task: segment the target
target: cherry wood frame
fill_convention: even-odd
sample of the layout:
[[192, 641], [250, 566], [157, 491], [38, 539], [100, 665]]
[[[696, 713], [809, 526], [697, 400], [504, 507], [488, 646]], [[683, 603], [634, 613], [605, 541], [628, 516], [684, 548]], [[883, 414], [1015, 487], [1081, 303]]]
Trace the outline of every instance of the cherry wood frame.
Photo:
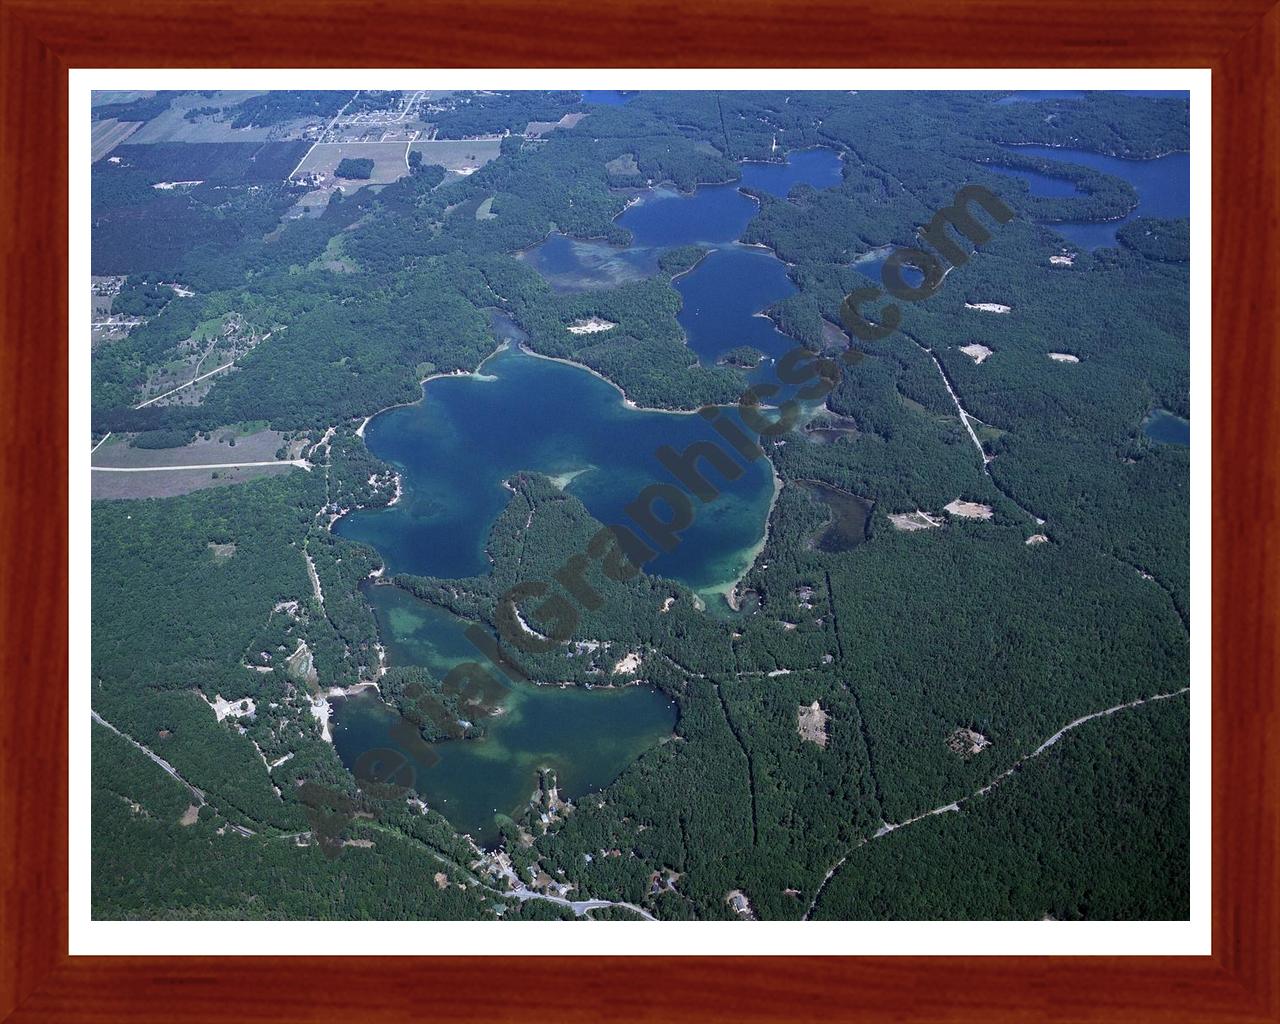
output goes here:
[[[1278, 476], [1277, 245], [1280, 181], [1280, 8], [1265, 0], [745, 0], [732, 5], [661, 0], [504, 0], [482, 3], [339, 0], [186, 0], [0, 0], [0, 45], [4, 82], [0, 128], [0, 219], [4, 264], [0, 287], [0, 652], [0, 1018], [17, 1021], [387, 1020], [758, 1020], [762, 1019], [1280, 1021], [1277, 697]], [[1196, 958], [643, 958], [334, 958], [70, 957], [67, 952], [67, 176], [67, 70], [72, 67], [449, 67], [596, 67], [647, 67], [1208, 67], [1213, 69], [1214, 212], [1213, 487], [1213, 953]]]

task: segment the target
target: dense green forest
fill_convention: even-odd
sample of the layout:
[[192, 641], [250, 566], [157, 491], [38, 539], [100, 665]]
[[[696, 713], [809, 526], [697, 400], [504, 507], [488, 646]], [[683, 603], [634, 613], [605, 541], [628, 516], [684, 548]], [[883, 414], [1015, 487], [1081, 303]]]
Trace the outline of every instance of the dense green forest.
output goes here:
[[[307, 464], [268, 478], [164, 498], [94, 502], [92, 665], [93, 741], [94, 914], [111, 918], [574, 918], [562, 902], [511, 898], [500, 864], [540, 891], [631, 904], [658, 918], [1181, 918], [1188, 910], [1187, 698], [1189, 675], [1189, 448], [1152, 441], [1142, 423], [1155, 408], [1190, 417], [1188, 221], [1137, 216], [1118, 227], [1114, 248], [1070, 245], [1054, 225], [1128, 218], [1139, 199], [1130, 183], [1084, 166], [1018, 154], [1016, 144], [1065, 146], [1137, 160], [1189, 148], [1187, 103], [1114, 94], [1003, 104], [999, 93], [638, 93], [622, 106], [585, 105], [577, 92], [451, 94], [431, 101], [438, 140], [502, 135], [498, 157], [463, 175], [417, 158], [398, 182], [330, 196], [323, 213], [297, 215], [305, 189], [284, 180], [309, 142], [127, 145], [93, 166], [93, 273], [127, 276], [110, 310], [145, 321], [91, 354], [93, 437], [123, 432], [133, 448], [171, 450], [222, 427], [283, 430]], [[778, 367], [744, 344], [705, 366], [686, 342], [680, 285], [715, 245], [663, 246], [642, 278], [558, 293], [522, 254], [554, 233], [622, 248], [634, 241], [618, 219], [641, 189], [738, 180], [741, 164], [809, 146], [842, 154], [837, 183], [762, 192], [739, 240], [775, 252], [793, 292], [761, 311], [800, 348], [838, 358], [841, 373], [783, 435], [759, 439], [779, 481], [762, 549], [724, 601], [627, 564], [625, 547], [567, 490], [535, 472], [514, 472], [485, 546], [489, 572], [457, 580], [398, 572], [376, 551], [332, 532], [340, 514], [401, 500], [396, 470], [369, 450], [362, 427], [379, 410], [420, 399], [424, 377], [473, 370], [505, 340], [593, 369], [642, 406], [687, 410], [729, 404]], [[373, 685], [422, 741], [483, 742], [493, 704], [431, 666], [385, 662], [389, 628], [371, 609], [369, 587], [394, 587], [478, 626], [477, 663], [500, 681], [514, 664], [530, 684], [600, 686], [626, 654], [643, 659], [639, 679], [677, 705], [676, 729], [602, 789], [559, 809], [548, 795], [505, 823], [496, 849], [481, 849], [393, 779], [358, 779], [339, 758], [323, 724], [328, 692]], [[845, 295], [874, 283], [853, 261], [886, 247], [911, 245], [965, 183], [989, 187], [1016, 215], [964, 251], [931, 298], [900, 302], [897, 330], [879, 341], [854, 340], [841, 326]], [[255, 95], [225, 110], [233, 125], [261, 127], [394, 107], [403, 95], [340, 92]], [[192, 401], [138, 405], [226, 323], [249, 340]], [[147, 120], [168, 109], [178, 93], [94, 108], [95, 117]], [[994, 166], [1047, 173], [1075, 185], [1076, 196], [1042, 197]], [[1145, 702], [1083, 724], [1037, 757], [1029, 757], [1067, 722], [1129, 702]], [[955, 499], [989, 508], [989, 519], [946, 511]], [[875, 835], [956, 800], [961, 808]], [[861, 307], [875, 321], [892, 300], [881, 295]], [[119, 733], [168, 762], [184, 786]], [[801, 729], [816, 702], [820, 733]], [[635, 917], [621, 905], [588, 916]]]

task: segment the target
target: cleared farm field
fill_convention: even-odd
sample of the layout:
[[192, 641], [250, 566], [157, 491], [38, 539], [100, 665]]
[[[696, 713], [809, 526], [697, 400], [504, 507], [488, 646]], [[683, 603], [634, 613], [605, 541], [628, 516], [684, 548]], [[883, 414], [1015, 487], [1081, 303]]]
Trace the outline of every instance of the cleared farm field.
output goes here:
[[283, 181], [291, 169], [306, 151], [309, 144], [304, 141], [287, 142], [159, 143], [143, 145], [131, 144], [119, 147], [116, 154], [127, 166], [141, 172], [149, 182], [158, 183], [198, 181], [213, 184], [245, 184]]
[[92, 93], [91, 106], [95, 107], [117, 103], [128, 103], [155, 95], [155, 90], [96, 90]]
[[91, 464], [95, 467], [120, 468], [136, 468], [191, 465], [196, 466], [273, 460], [278, 449], [287, 445], [281, 432], [265, 430], [237, 437], [233, 447], [221, 438], [235, 434], [230, 428], [212, 432], [209, 440], [198, 438], [189, 444], [178, 448], [156, 449], [132, 448], [124, 437], [113, 436], [92, 455]]
[[107, 156], [117, 147], [137, 131], [144, 123], [138, 121], [124, 122], [113, 119], [106, 119], [93, 123], [91, 142], [91, 159], [93, 163]]
[[302, 470], [285, 463], [278, 466], [251, 466], [229, 469], [181, 469], [163, 472], [91, 472], [91, 499], [96, 500], [116, 500], [173, 497], [207, 488], [247, 482], [266, 476]]
[[448, 170], [463, 174], [469, 174], [500, 155], [501, 139], [482, 140], [431, 140], [414, 142], [409, 149], [421, 153], [424, 164], [440, 165]]
[[[233, 128], [231, 124], [233, 113], [225, 113], [245, 100], [262, 93], [254, 90], [223, 90], [212, 96], [190, 93], [177, 97], [170, 108], [147, 122], [134, 139], [138, 143], [185, 142], [244, 142], [294, 139], [301, 135], [301, 129], [307, 122], [303, 120], [294, 125], [282, 126]], [[186, 118], [187, 111], [195, 109], [208, 111], [216, 108], [220, 114], [203, 115], [191, 121]]]
[[[324, 176], [324, 187], [335, 185], [347, 194], [367, 185], [390, 184], [409, 173], [405, 143], [334, 143], [316, 144], [291, 176], [298, 178], [308, 174], [317, 174]], [[369, 179], [335, 179], [334, 172], [341, 161], [347, 158], [373, 160], [373, 167]]]

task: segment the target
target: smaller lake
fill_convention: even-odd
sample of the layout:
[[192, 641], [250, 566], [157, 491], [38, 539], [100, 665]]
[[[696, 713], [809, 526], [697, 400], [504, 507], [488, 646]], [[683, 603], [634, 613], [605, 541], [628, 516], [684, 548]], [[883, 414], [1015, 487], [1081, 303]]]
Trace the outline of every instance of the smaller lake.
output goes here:
[[780, 197], [785, 197], [796, 184], [805, 184], [820, 189], [836, 186], [842, 182], [842, 161], [839, 153], [829, 148], [820, 147], [810, 149], [789, 151], [784, 163], [746, 161], [741, 164], [742, 185]]
[[[642, 686], [587, 689], [508, 685], [499, 713], [487, 719], [484, 738], [405, 745], [394, 738], [391, 731], [401, 717], [372, 690], [333, 701], [335, 748], [344, 765], [353, 770], [366, 752], [390, 748], [408, 759], [412, 777], [396, 777], [397, 782], [411, 786], [435, 809], [482, 844], [497, 839], [498, 815], [515, 816], [537, 789], [537, 770], [555, 768], [561, 796], [571, 800], [609, 785], [633, 760], [671, 734], [678, 719], [676, 704], [654, 689]], [[365, 587], [375, 612], [391, 666], [425, 666], [439, 679], [460, 662], [478, 660], [477, 652], [464, 637], [467, 622], [396, 587], [381, 585]]]
[[[895, 246], [885, 246], [862, 255], [854, 260], [852, 265], [854, 269], [873, 280], [878, 285], [883, 285], [882, 276], [884, 267]], [[904, 264], [901, 269], [902, 280], [908, 287], [917, 288], [924, 280], [924, 273], [914, 265]]]
[[758, 209], [757, 202], [739, 190], [737, 182], [700, 186], [692, 193], [683, 193], [667, 187], [653, 189], [617, 217], [617, 224], [633, 233], [633, 245], [665, 248], [698, 243], [713, 244], [736, 240]]
[[608, 289], [656, 274], [658, 250], [647, 247], [622, 248], [598, 241], [588, 241], [573, 239], [557, 232], [550, 235], [540, 244], [520, 254], [520, 258], [529, 263], [557, 293], [572, 293], [590, 290]]
[[1157, 409], [1144, 420], [1142, 427], [1145, 436], [1158, 443], [1185, 446], [1190, 446], [1190, 425], [1188, 420], [1175, 415], [1167, 410]]
[[400, 716], [371, 690], [334, 701], [334, 743], [343, 764], [352, 769], [365, 752], [389, 748], [409, 759], [413, 777], [395, 779], [409, 785], [460, 831], [469, 833], [483, 845], [498, 839], [499, 815], [517, 816], [538, 788], [538, 768], [555, 768], [561, 797], [571, 800], [609, 785], [634, 759], [672, 733], [677, 717], [674, 702], [648, 687], [633, 686], [611, 689], [549, 688], [522, 684], [512, 689], [500, 715], [488, 720], [488, 733], [484, 738], [405, 746], [390, 735]]
[[787, 267], [767, 250], [749, 248], [735, 243], [712, 251], [692, 272], [677, 279], [675, 285], [684, 303], [677, 319], [685, 331], [688, 344], [703, 365], [713, 365], [736, 346], [750, 346], [775, 359], [796, 347], [797, 342], [777, 330], [771, 319], [758, 314], [769, 305], [794, 293], [796, 289], [787, 275]]
[[616, 223], [632, 233], [632, 245], [623, 248], [601, 242], [573, 239], [557, 233], [521, 254], [557, 291], [570, 292], [610, 287], [657, 273], [657, 258], [662, 249], [691, 244], [721, 246], [736, 241], [759, 209], [757, 201], [739, 190], [741, 184], [775, 196], [785, 196], [794, 185], [804, 183], [820, 189], [837, 185], [843, 179], [840, 153], [825, 147], [789, 152], [785, 162], [742, 162], [740, 182], [700, 185], [691, 194], [660, 186], [640, 193], [636, 201], [618, 216]]
[[634, 91], [600, 90], [581, 90], [582, 103], [611, 106], [619, 106], [624, 105], [634, 98], [638, 93]]
[[[1002, 147], [1009, 151], [1063, 163], [1079, 164], [1124, 179], [1133, 185], [1139, 195], [1139, 206], [1123, 219], [1103, 222], [1051, 223], [1045, 225], [1084, 248], [1090, 249], [1117, 245], [1116, 232], [1118, 227], [1138, 217], [1187, 218], [1190, 214], [1189, 153], [1176, 153], [1147, 160], [1130, 160], [1081, 150], [1031, 145]], [[1050, 176], [1037, 175], [1050, 181], [1056, 180]], [[1020, 176], [1031, 172], [1013, 172]]]
[[830, 512], [830, 520], [811, 540], [812, 546], [818, 550], [831, 553], [841, 553], [851, 550], [867, 540], [874, 503], [853, 494], [820, 481], [805, 480], [800, 484], [826, 504]]

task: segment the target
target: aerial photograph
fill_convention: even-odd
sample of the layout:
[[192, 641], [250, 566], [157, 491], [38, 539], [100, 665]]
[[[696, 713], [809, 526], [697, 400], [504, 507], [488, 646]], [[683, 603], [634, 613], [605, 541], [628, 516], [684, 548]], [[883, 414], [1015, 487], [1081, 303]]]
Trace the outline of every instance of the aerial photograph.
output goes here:
[[71, 680], [91, 705], [90, 912], [95, 921], [1187, 921], [1190, 916], [1191, 97], [1169, 91], [97, 90], [91, 102], [91, 282], [91, 384], [90, 489], [90, 678]]

